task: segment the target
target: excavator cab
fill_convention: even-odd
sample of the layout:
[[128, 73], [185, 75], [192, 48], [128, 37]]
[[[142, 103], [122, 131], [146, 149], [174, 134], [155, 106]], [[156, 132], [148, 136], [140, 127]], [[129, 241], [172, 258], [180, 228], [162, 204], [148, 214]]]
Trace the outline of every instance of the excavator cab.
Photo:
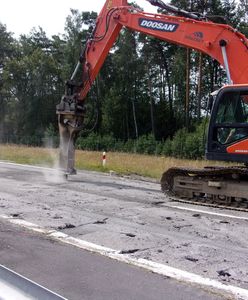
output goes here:
[[223, 207], [240, 207], [248, 208], [247, 186], [248, 178], [248, 170], [247, 166], [248, 162], [248, 85], [230, 85], [222, 88], [216, 93], [213, 96], [211, 115], [208, 132], [208, 140], [206, 150], [206, 158], [210, 160], [223, 161], [229, 161], [245, 163], [245, 166], [208, 166], [202, 169], [197, 169], [181, 167], [174, 167], [169, 169], [162, 175], [161, 182], [161, 187], [163, 191], [185, 201], [185, 199], [191, 203], [207, 203], [211, 205]]
[[206, 158], [210, 160], [218, 160], [248, 163], [248, 86], [242, 85], [233, 85], [231, 86], [226, 86], [219, 90], [214, 99], [211, 110], [211, 116], [208, 133], [208, 140], [206, 152]]

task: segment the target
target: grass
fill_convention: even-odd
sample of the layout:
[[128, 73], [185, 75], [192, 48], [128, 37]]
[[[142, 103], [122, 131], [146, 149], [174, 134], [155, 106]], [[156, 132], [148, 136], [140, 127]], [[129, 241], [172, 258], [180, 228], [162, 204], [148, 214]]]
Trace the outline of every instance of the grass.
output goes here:
[[[79, 169], [92, 170], [106, 172], [113, 171], [120, 174], [134, 174], [159, 179], [164, 171], [171, 167], [181, 167], [202, 168], [207, 165], [225, 165], [224, 163], [218, 162], [211, 162], [204, 160], [193, 160], [179, 159], [168, 157], [133, 154], [113, 152], [107, 153], [107, 158], [106, 167], [102, 167], [102, 152], [85, 151], [77, 150], [76, 153], [76, 168]], [[58, 149], [50, 149], [34, 147], [11, 145], [0, 145], [0, 160], [8, 161], [25, 164], [48, 166], [52, 166], [56, 165], [58, 154]]]

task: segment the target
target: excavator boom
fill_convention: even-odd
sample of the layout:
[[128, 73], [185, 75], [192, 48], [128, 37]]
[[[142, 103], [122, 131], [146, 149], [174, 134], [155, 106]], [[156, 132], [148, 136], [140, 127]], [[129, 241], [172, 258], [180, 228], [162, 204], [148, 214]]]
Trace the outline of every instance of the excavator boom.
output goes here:
[[[134, 31], [141, 32], [165, 41], [200, 51], [210, 56], [226, 68], [233, 83], [239, 84], [248, 82], [248, 41], [246, 37], [235, 29], [228, 25], [198, 20], [196, 15], [180, 10], [177, 12], [189, 16], [187, 17], [148, 13], [139, 10], [127, 4], [127, 0], [107, 0], [96, 21], [95, 29], [92, 36], [88, 40], [86, 44], [85, 49], [80, 59], [83, 71], [82, 86], [78, 100], [83, 102], [101, 68], [110, 50], [117, 38], [122, 27], [128, 28]], [[163, 1], [153, 0], [149, 0], [149, 3], [153, 1], [161, 3]], [[173, 7], [166, 4], [166, 7]]]

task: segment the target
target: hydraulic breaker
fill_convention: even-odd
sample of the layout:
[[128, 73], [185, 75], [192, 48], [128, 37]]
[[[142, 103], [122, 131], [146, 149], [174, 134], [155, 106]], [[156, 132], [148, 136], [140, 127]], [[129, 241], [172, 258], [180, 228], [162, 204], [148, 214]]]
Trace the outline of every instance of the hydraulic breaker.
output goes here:
[[85, 108], [82, 103], [78, 99], [79, 94], [77, 92], [80, 87], [70, 82], [66, 83], [66, 89], [65, 94], [62, 98], [60, 103], [56, 107], [56, 112], [58, 116], [59, 133], [60, 137], [59, 158], [59, 167], [67, 174], [71, 175], [76, 174], [75, 163], [75, 144], [79, 133], [83, 128], [83, 124], [85, 112]]

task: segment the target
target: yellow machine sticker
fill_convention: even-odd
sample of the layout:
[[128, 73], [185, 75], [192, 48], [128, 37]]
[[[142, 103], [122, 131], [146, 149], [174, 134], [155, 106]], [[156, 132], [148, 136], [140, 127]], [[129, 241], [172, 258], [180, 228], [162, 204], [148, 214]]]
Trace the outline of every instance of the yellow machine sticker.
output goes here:
[[113, 0], [109, 0], [107, 6], [108, 11], [110, 8], [112, 8], [113, 2]]

